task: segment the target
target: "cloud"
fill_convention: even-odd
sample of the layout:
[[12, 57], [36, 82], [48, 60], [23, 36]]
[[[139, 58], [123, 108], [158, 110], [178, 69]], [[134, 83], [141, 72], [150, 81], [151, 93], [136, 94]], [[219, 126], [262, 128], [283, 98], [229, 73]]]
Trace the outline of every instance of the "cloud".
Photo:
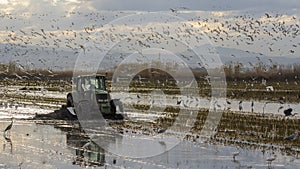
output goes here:
[[42, 0], [44, 1], [38, 0], [1, 0], [0, 2], [1, 6], [0, 7], [0, 11], [7, 13], [15, 14], [16, 15], [28, 12], [33, 13], [57, 13], [61, 14], [65, 13], [65, 11], [73, 10], [76, 8], [80, 8], [84, 5], [81, 4], [87, 2], [80, 0]]
[[177, 9], [197, 10], [208, 11], [217, 11], [240, 10], [263, 10], [268, 11], [277, 10], [298, 9], [300, 8], [300, 4], [298, 0], [288, 0], [290, 1], [282, 0], [241, 0], [237, 1], [225, 0], [213, 0], [209, 1], [205, 0], [167, 0], [163, 1], [159, 0], [116, 0], [113, 1], [109, 0], [42, 0], [0, 0], [0, 7], [1, 11], [13, 13], [18, 13], [21, 11], [27, 11], [29, 10], [33, 12], [44, 11], [59, 9], [69, 10], [70, 9], [78, 9], [83, 8], [87, 10], [118, 10], [151, 11], [169, 11], [170, 8]]
[[163, 11], [170, 10], [170, 8], [178, 9], [183, 8], [193, 10], [214, 11], [237, 10], [257, 9], [272, 10], [280, 10], [291, 9], [300, 7], [299, 0], [291, 0], [287, 1], [283, 0], [241, 0], [237, 1], [227, 0], [213, 0], [209, 1], [205, 0], [167, 0], [163, 1], [159, 0], [153, 0], [149, 1], [145, 0], [144, 1], [138, 0], [116, 0], [112, 1], [108, 0], [100, 0], [98, 1], [91, 1], [95, 9], [102, 10], [128, 10], [151, 11]]
[[0, 0], [0, 4], [3, 5], [5, 5], [6, 4], [10, 2], [7, 0]]

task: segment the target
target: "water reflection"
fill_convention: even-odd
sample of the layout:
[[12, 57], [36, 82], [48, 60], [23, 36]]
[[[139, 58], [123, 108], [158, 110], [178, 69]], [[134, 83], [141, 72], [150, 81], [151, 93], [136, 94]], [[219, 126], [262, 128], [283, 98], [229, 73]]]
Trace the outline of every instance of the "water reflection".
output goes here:
[[60, 129], [67, 132], [66, 134], [67, 142], [68, 147], [71, 147], [71, 149], [75, 150], [75, 154], [76, 156], [73, 162], [74, 165], [78, 165], [82, 167], [89, 166], [94, 166], [92, 167], [99, 166], [104, 166], [105, 162], [105, 150], [98, 145], [89, 138], [88, 138], [84, 135], [83, 131], [79, 131], [78, 133], [74, 132], [74, 129], [60, 127]]
[[6, 142], [4, 142], [3, 147], [3, 152], [7, 151], [6, 150], [7, 144], [9, 145], [9, 149], [11, 154], [13, 153], [13, 148], [11, 139], [4, 134], [3, 135], [3, 136]]
[[[279, 169], [288, 168], [292, 169], [300, 167], [300, 161], [297, 155], [287, 151], [280, 151], [270, 147], [260, 147], [248, 146], [241, 144], [229, 145], [217, 143], [199, 143], [188, 141], [184, 141], [174, 148], [163, 154], [149, 158], [139, 158], [135, 159], [118, 156], [106, 151], [98, 145], [93, 142], [77, 124], [73, 124], [63, 121], [26, 121], [16, 120], [13, 127], [9, 138], [0, 137], [0, 143], [1, 141], [4, 149], [0, 149], [0, 168], [80, 168], [84, 167], [105, 168], [148, 168], [150, 169], [159, 168], [252, 168], [262, 169], [271, 168]], [[5, 128], [10, 121], [5, 120], [0, 122], [0, 129]], [[267, 160], [276, 156], [276, 158], [269, 164]], [[233, 156], [234, 152], [239, 152], [234, 159]], [[117, 140], [111, 140], [114, 142]]]
[[[119, 157], [106, 152], [89, 138], [78, 128], [77, 135], [74, 129], [58, 127], [59, 129], [67, 132], [67, 144], [70, 146], [75, 148], [76, 152], [76, 159], [74, 164], [82, 166], [93, 166], [115, 168], [121, 167], [144, 168], [212, 168], [258, 168], [262, 169], [281, 168], [294, 168], [299, 166], [300, 162], [297, 156], [279, 151], [270, 147], [247, 146], [242, 144], [231, 145], [206, 143], [198, 143], [187, 141], [183, 142], [170, 151], [155, 157], [147, 158], [134, 159], [123, 157]], [[236, 158], [233, 158], [233, 152], [239, 152]], [[272, 162], [268, 162], [268, 160], [275, 156], [276, 157]], [[119, 141], [114, 140], [110, 140], [114, 144]]]

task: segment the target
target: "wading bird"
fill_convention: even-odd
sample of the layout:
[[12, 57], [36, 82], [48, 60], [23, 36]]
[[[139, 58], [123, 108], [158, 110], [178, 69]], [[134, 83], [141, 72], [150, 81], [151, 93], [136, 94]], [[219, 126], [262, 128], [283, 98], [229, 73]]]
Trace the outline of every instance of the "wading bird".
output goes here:
[[254, 101], [252, 101], [251, 104], [251, 111], [253, 114], [254, 110]]
[[242, 111], [243, 107], [242, 105], [243, 101], [240, 101], [239, 104], [239, 110]]
[[274, 156], [267, 159], [266, 161], [268, 165], [268, 167], [270, 167], [272, 162], [276, 159], [277, 155], [274, 155]]
[[265, 102], [263, 108], [263, 116], [265, 113], [265, 109], [267, 104], [272, 103], [270, 102]]
[[13, 118], [11, 118], [11, 123], [6, 127], [4, 131], [3, 136], [6, 137], [6, 132], [10, 131], [13, 125]]
[[233, 154], [233, 160], [236, 161], [236, 156], [240, 155], [239, 154], [239, 152], [233, 152], [232, 156]]

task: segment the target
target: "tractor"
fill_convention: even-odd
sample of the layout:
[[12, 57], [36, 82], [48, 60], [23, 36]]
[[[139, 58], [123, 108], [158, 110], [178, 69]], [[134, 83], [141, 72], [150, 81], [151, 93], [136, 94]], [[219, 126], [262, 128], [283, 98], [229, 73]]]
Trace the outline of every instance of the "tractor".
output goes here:
[[96, 74], [98, 75], [83, 75], [75, 77], [73, 77], [72, 82], [72, 93], [68, 93], [67, 96], [67, 108], [72, 116], [76, 116], [76, 112], [77, 106], [80, 102], [85, 101], [91, 103], [97, 103], [95, 104], [90, 104], [92, 105], [96, 105], [95, 108], [99, 109], [105, 119], [116, 119], [120, 120], [124, 119], [122, 114], [117, 114], [116, 111], [117, 111], [116, 107], [118, 107], [121, 112], [123, 109], [122, 103], [117, 99], [111, 99], [111, 95], [110, 94], [106, 89], [106, 77], [102, 75]]

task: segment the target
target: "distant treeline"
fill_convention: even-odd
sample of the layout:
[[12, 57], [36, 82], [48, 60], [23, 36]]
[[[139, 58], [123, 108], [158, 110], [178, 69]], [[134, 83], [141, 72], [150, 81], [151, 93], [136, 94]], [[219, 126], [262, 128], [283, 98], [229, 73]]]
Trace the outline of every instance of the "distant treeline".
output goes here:
[[[230, 63], [223, 66], [227, 81], [253, 80], [257, 80], [266, 79], [273, 81], [277, 81], [294, 80], [298, 81], [300, 77], [300, 64], [286, 65], [277, 65], [267, 66], [263, 64], [258, 64], [252, 68], [246, 68], [240, 63]], [[56, 70], [39, 69], [29, 70], [19, 66], [16, 62], [11, 62], [8, 64], [0, 64], [0, 78], [3, 79], [7, 78], [12, 79], [29, 80], [29, 79], [52, 80], [65, 80], [70, 81], [73, 75], [73, 71], [71, 70], [66, 71]], [[162, 71], [157, 69], [146, 69], [136, 75], [133, 79], [137, 79], [143, 76], [143, 79], [153, 79], [159, 80], [172, 79], [171, 75], [167, 72]], [[197, 81], [198, 80], [203, 80], [208, 74], [204, 68], [199, 69], [191, 69]], [[97, 73], [101, 74], [106, 75], [109, 80], [112, 79], [114, 72], [108, 72], [102, 71]], [[179, 75], [184, 79], [185, 75], [180, 73], [179, 70]], [[83, 71], [82, 74], [89, 74]], [[174, 70], [169, 71], [175, 71]]]
[[273, 81], [297, 80], [299, 80], [300, 72], [300, 64], [296, 63], [292, 65], [279, 65], [275, 64], [271, 65], [265, 65], [265, 64], [261, 62], [256, 65], [253, 65], [252, 68], [246, 68], [240, 63], [234, 63], [226, 64], [224, 67], [224, 71], [226, 75], [227, 80], [244, 80], [263, 79], [267, 79]]

